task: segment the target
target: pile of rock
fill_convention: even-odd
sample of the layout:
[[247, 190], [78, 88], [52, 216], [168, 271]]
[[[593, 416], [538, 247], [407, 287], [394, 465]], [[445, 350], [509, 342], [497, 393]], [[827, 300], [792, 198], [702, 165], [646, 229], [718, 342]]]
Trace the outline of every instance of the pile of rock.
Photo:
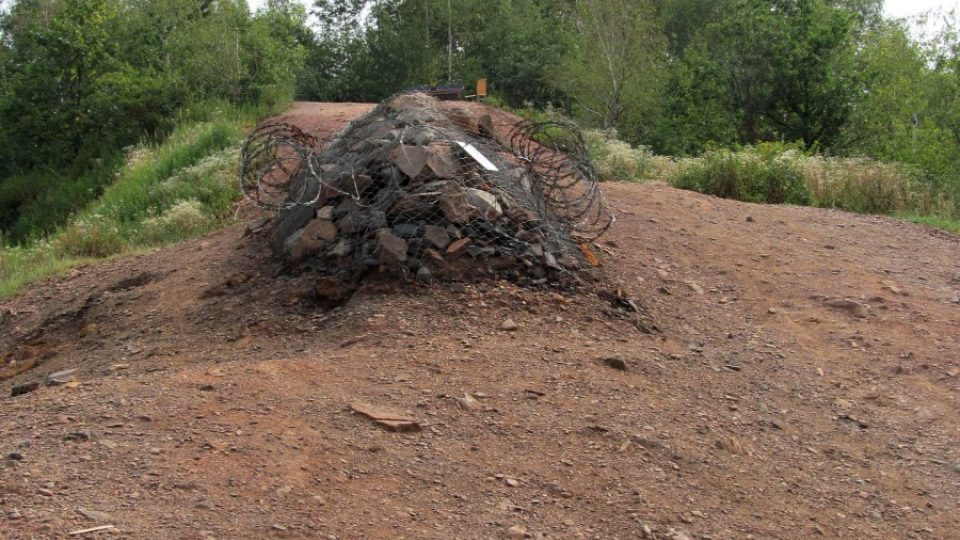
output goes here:
[[[478, 116], [465, 106], [441, 109], [438, 101], [422, 94], [396, 95], [348, 126], [319, 151], [295, 153], [304, 160], [293, 170], [286, 197], [270, 234], [274, 250], [297, 267], [313, 269], [326, 278], [320, 293], [339, 297], [371, 272], [387, 272], [424, 282], [439, 278], [461, 278], [473, 274], [493, 274], [523, 283], [544, 284], [556, 276], [591, 268], [596, 261], [587, 242], [573, 236], [574, 224], [564, 221], [556, 203], [557, 181], [573, 186], [592, 177], [574, 178], [574, 166], [560, 179], [542, 174], [530, 156], [520, 155], [498, 131], [488, 115]], [[277, 171], [259, 170], [262, 175], [275, 175]]]

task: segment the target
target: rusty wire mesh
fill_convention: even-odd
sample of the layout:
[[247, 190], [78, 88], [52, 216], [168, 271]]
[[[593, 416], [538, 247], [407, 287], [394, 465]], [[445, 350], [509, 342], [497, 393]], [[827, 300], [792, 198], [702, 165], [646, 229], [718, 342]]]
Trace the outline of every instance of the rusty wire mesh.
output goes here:
[[268, 124], [258, 127], [247, 140], [241, 156], [241, 186], [253, 203], [279, 211], [271, 235], [274, 250], [294, 262], [349, 283], [373, 269], [389, 270], [421, 280], [479, 271], [524, 282], [545, 283], [551, 274], [588, 269], [599, 262], [588, 245], [613, 223], [580, 132], [574, 125], [560, 122], [496, 122], [468, 106], [444, 105], [422, 94], [402, 94], [389, 99], [327, 140], [316, 139], [287, 124]]

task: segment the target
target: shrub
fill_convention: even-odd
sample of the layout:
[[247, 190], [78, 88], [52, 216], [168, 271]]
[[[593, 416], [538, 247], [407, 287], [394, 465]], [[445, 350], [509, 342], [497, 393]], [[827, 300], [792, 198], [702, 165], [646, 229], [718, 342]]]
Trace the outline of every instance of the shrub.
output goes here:
[[632, 147], [627, 143], [618, 139], [616, 130], [588, 130], [584, 134], [590, 155], [602, 180], [642, 180], [647, 174], [650, 168], [650, 160], [653, 154], [645, 147]]
[[101, 258], [120, 253], [127, 246], [115, 224], [98, 215], [94, 214], [75, 221], [56, 238], [56, 243], [63, 255], [71, 257], [88, 257]]
[[218, 222], [198, 200], [188, 199], [179, 202], [158, 216], [148, 218], [143, 220], [140, 241], [147, 244], [156, 245], [185, 239], [207, 231]]
[[669, 180], [676, 187], [726, 198], [758, 203], [807, 205], [811, 203], [811, 195], [804, 180], [803, 171], [799, 163], [801, 157], [793, 150], [783, 150], [783, 145], [761, 145], [746, 148], [738, 152], [725, 149], [710, 150], [699, 159], [693, 161]]

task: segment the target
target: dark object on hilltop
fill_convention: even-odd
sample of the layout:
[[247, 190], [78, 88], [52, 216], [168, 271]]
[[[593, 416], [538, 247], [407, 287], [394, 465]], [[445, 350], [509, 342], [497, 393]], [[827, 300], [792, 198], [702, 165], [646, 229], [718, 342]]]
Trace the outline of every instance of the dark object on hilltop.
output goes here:
[[279, 210], [270, 236], [274, 251], [298, 267], [315, 269], [322, 277], [319, 295], [340, 297], [373, 270], [423, 282], [481, 274], [500, 276], [521, 283], [541, 285], [597, 266], [599, 262], [589, 243], [611, 226], [613, 219], [604, 202], [581, 135], [573, 125], [555, 122], [541, 123], [524, 122], [504, 128], [495, 127], [488, 114], [478, 118], [466, 104], [442, 108], [437, 100], [422, 94], [404, 94], [389, 99], [327, 141], [315, 139], [290, 125], [271, 123], [259, 126], [246, 141], [242, 152], [241, 183], [248, 196], [260, 205]]

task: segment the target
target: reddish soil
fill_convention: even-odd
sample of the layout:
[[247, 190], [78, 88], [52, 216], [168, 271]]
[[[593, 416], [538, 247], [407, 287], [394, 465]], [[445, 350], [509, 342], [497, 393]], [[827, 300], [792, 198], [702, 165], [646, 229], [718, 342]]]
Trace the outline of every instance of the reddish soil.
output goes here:
[[[675, 190], [661, 184], [608, 183], [604, 189], [620, 220], [601, 242], [607, 252], [599, 281], [572, 291], [531, 291], [505, 283], [446, 284], [387, 292], [366, 289], [335, 311], [321, 311], [306, 298], [307, 278], [286, 275], [265, 250], [264, 239], [241, 224], [171, 248], [76, 269], [68, 277], [43, 281], [0, 305], [0, 348], [7, 375], [34, 364], [0, 386], [0, 539], [62, 538], [72, 531], [104, 525], [115, 527], [78, 538], [655, 538], [659, 539], [960, 538], [960, 245], [957, 238], [894, 220], [819, 209], [752, 205]], [[369, 105], [297, 104], [286, 118], [314, 131], [335, 129]], [[420, 422], [421, 432], [391, 433], [348, 408], [356, 400], [392, 409]], [[73, 367], [75, 382], [8, 398], [12, 387]], [[640, 315], [611, 300], [618, 292], [639, 304]], [[603, 362], [612, 356], [624, 360], [625, 372]], [[513, 332], [499, 329], [508, 317], [520, 327]], [[457, 402], [467, 392], [476, 399], [468, 408]]]

